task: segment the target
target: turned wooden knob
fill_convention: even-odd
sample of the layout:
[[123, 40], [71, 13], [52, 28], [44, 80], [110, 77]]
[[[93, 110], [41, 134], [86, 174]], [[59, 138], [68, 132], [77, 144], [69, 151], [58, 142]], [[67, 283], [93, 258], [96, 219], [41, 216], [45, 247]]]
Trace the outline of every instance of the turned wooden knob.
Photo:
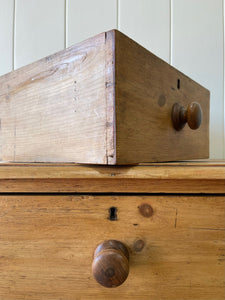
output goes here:
[[187, 108], [178, 103], [174, 103], [172, 110], [172, 120], [174, 128], [179, 131], [180, 130], [184, 127], [187, 122], [189, 126], [189, 127], [194, 130], [199, 128], [201, 123], [202, 117], [202, 110], [200, 105], [196, 102], [191, 102], [193, 103], [189, 104]]
[[129, 254], [128, 250], [124, 244], [118, 241], [114, 240], [107, 240], [100, 244], [96, 249], [94, 254], [94, 258], [92, 266], [92, 271], [95, 278], [98, 283], [105, 287], [111, 288], [112, 287], [116, 287], [120, 285], [125, 281], [128, 276], [129, 272]]

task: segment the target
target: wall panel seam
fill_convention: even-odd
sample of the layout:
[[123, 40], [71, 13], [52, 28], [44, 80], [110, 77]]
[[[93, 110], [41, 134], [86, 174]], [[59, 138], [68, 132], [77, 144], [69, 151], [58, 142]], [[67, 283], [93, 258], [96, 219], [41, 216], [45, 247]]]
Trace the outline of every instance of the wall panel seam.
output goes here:
[[172, 27], [172, 11], [171, 13], [172, 0], [169, 0], [169, 29], [170, 27], [169, 31], [170, 29], [169, 36], [169, 63], [172, 64], [172, 48], [171, 50], [172, 46], [172, 33], [171, 35]]
[[117, 0], [117, 29], [120, 30], [120, 18], [121, 14], [120, 9], [121, 9], [120, 0]]
[[16, 4], [16, 0], [14, 0], [13, 3], [13, 23], [12, 27], [13, 25], [12, 32], [12, 70], [16, 69], [15, 68], [15, 26], [16, 22], [15, 18]]
[[222, 1], [223, 22], [223, 125], [224, 123], [223, 130], [223, 140], [224, 138], [223, 145], [223, 157], [225, 160], [225, 0]]
[[69, 47], [68, 46], [68, 26], [69, 28], [68, 21], [68, 7], [69, 3], [68, 5], [69, 0], [65, 0], [65, 48]]
[[170, 63], [172, 66], [173, 62], [173, 0], [170, 0]]
[[67, 0], [64, 0], [64, 50], [67, 46]]
[[118, 29], [118, 25], [119, 21], [118, 17], [119, 13], [118, 10], [119, 12], [119, 0], [116, 0], [116, 27], [117, 25], [116, 29]]

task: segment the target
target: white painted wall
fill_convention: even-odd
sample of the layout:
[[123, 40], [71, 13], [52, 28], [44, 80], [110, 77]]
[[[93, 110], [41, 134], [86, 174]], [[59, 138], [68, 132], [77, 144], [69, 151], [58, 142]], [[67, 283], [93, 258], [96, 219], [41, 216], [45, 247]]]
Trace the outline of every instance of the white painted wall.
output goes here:
[[120, 30], [157, 55], [183, 72], [207, 88], [211, 91], [210, 130], [210, 158], [225, 158], [225, 123], [224, 119], [225, 111], [224, 97], [225, 75], [225, 51], [224, 40], [225, 24], [224, 20], [225, 10], [225, 0], [0, 0], [0, 75], [39, 59], [98, 33], [115, 28]]

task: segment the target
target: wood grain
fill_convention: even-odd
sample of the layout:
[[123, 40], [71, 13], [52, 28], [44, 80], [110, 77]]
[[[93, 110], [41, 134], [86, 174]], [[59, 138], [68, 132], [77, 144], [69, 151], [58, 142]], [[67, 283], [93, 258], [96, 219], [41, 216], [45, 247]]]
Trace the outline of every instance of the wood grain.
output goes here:
[[56, 193], [75, 192], [93, 192], [102, 193], [106, 192], [114, 193], [118, 192], [127, 193], [220, 193], [225, 194], [225, 161], [215, 161], [210, 161], [187, 162], [173, 163], [158, 163], [145, 165], [127, 166], [113, 166], [109, 167], [103, 166], [94, 166], [90, 165], [84, 166], [72, 164], [0, 164], [0, 192], [8, 193], [23, 192], [33, 192], [44, 193], [52, 192]]
[[[0, 161], [33, 162], [74, 162], [107, 164], [106, 151], [106, 101], [105, 92], [106, 52], [105, 32], [83, 42], [1, 77], [0, 82], [0, 118], [1, 122], [0, 135]], [[108, 81], [111, 76], [108, 74]]]
[[[85, 41], [4, 76], [0, 78], [0, 161], [7, 162], [69, 162], [112, 165], [119, 164], [133, 164], [142, 162], [169, 161], [185, 159], [207, 158], [209, 150], [209, 91], [199, 85], [118, 31], [113, 30], [96, 36]], [[196, 100], [202, 106], [203, 118], [200, 128], [194, 131], [186, 127], [178, 133], [173, 127], [171, 116], [173, 104], [177, 102], [185, 106]], [[178, 78], [180, 82], [180, 89], [176, 87]]]
[[[141, 46], [118, 31], [116, 31], [116, 51], [116, 92], [116, 140], [117, 164], [126, 164], [142, 162], [167, 161], [188, 159], [209, 158], [209, 91], [198, 84]], [[173, 105], [177, 102], [182, 105], [186, 106], [194, 101], [198, 102], [202, 108], [203, 116], [202, 123], [199, 129], [193, 131], [187, 126], [178, 133], [173, 127], [171, 116]], [[179, 89], [177, 82], [179, 80]]]
[[115, 49], [115, 32], [114, 30], [105, 33], [106, 52], [105, 63], [105, 84], [106, 91], [105, 95], [106, 99], [106, 149], [107, 164], [112, 165], [116, 164], [116, 127], [115, 104]]
[[[225, 202], [224, 197], [214, 196], [109, 196], [82, 196], [77, 195], [63, 196], [50, 195], [52, 196], [24, 195], [7, 196], [1, 195], [0, 200], [0, 299], [8, 300], [26, 299], [96, 299], [152, 299], [183, 300], [187, 299], [224, 300], [224, 289], [225, 267], [224, 263], [225, 239], [224, 223], [225, 217]], [[128, 279], [119, 287], [112, 290], [101, 287], [93, 278], [91, 267], [96, 246], [106, 239], [116, 239], [124, 243], [128, 246], [130, 254], [130, 273]], [[150, 205], [154, 214], [150, 217], [144, 217], [138, 208], [144, 203]], [[117, 221], [109, 221], [108, 216], [108, 211], [111, 206], [117, 207]]]

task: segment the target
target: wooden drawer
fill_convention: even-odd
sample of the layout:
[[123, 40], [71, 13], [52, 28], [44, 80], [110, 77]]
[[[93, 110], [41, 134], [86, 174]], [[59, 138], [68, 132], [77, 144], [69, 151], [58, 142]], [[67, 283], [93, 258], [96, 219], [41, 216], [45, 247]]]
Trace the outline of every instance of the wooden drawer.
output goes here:
[[[210, 195], [77, 195], [46, 195], [17, 194], [13, 195], [0, 195], [0, 299], [8, 300], [25, 299], [74, 299], [166, 299], [179, 300], [186, 299], [217, 300], [224, 299], [224, 279], [225, 271], [224, 267], [225, 235], [224, 227], [225, 213], [225, 205], [224, 196]], [[115, 239], [121, 241], [128, 247], [130, 255], [130, 271], [127, 280], [119, 287], [112, 289], [104, 288], [95, 281], [91, 269], [94, 250], [98, 244], [107, 239]], [[116, 207], [116, 216], [114, 221], [110, 220], [109, 207]]]
[[[120, 32], [113, 30], [103, 33], [62, 51], [0, 77], [0, 161], [6, 162], [65, 162], [88, 163], [110, 165], [206, 158], [209, 156], [209, 91], [142, 47]], [[187, 110], [187, 114], [178, 112], [172, 115], [173, 107], [177, 103]], [[173, 123], [185, 124], [186, 120], [193, 130], [187, 125], [181, 130], [176, 130]], [[200, 125], [200, 115], [199, 104], [202, 111], [202, 120]]]

